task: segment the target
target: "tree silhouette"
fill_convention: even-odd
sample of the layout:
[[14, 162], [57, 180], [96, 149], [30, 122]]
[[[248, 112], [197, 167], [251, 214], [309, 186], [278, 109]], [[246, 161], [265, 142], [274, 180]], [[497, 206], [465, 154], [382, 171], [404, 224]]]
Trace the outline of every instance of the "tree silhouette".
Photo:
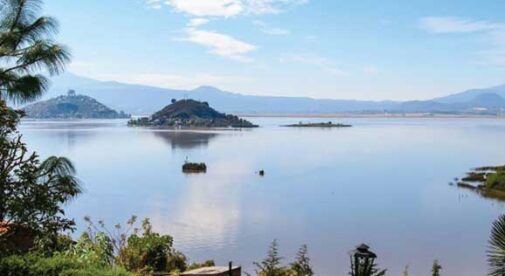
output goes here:
[[41, 9], [42, 0], [0, 0], [0, 99], [6, 99], [18, 103], [23, 103], [37, 99], [48, 87], [48, 80], [42, 73], [48, 73], [52, 75], [60, 73], [71, 57], [66, 47], [56, 43], [51, 39], [58, 30], [58, 22], [52, 17], [38, 16]]
[[490, 269], [488, 275], [493, 276], [505, 276], [505, 215], [501, 215], [493, 224], [490, 238], [489, 243], [489, 247], [487, 255], [488, 257], [488, 264]]
[[303, 245], [299, 250], [297, 254], [297, 256], [295, 262], [291, 264], [291, 270], [295, 271], [297, 276], [310, 276], [314, 275], [312, 268], [310, 264], [310, 259], [308, 256], [308, 249], [306, 245]]

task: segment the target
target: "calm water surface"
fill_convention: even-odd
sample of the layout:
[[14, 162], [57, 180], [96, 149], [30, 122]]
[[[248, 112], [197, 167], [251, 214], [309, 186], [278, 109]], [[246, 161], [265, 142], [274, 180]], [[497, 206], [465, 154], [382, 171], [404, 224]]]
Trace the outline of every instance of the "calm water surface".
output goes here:
[[[220, 265], [232, 260], [250, 273], [255, 272], [251, 262], [263, 259], [270, 242], [277, 238], [286, 263], [291, 261], [300, 245], [307, 244], [317, 275], [346, 275], [349, 266], [347, 252], [360, 242], [367, 242], [378, 255], [380, 265], [389, 269], [389, 275], [400, 275], [406, 265], [410, 266], [411, 275], [428, 275], [433, 259], [438, 259], [444, 267], [444, 275], [486, 275], [485, 251], [492, 221], [505, 211], [505, 205], [447, 185], [455, 177], [459, 177], [474, 166], [505, 164], [505, 119], [341, 119], [337, 121], [354, 124], [354, 128], [338, 129], [304, 129], [284, 128], [277, 125], [298, 122], [298, 118], [251, 118], [262, 128], [240, 131], [218, 131], [180, 132], [128, 128], [123, 120], [97, 121], [25, 121], [20, 128], [29, 146], [43, 156], [54, 155], [68, 156], [74, 161], [86, 192], [67, 206], [69, 216], [76, 218], [82, 231], [84, 225], [83, 216], [89, 215], [96, 220], [103, 219], [110, 225], [124, 221], [132, 214], [151, 218], [156, 229], [174, 236], [176, 247], [196, 262], [214, 258]], [[207, 162], [208, 174], [186, 175], [181, 173], [181, 165], [186, 160]], [[265, 176], [261, 177], [254, 172], [265, 169]]]

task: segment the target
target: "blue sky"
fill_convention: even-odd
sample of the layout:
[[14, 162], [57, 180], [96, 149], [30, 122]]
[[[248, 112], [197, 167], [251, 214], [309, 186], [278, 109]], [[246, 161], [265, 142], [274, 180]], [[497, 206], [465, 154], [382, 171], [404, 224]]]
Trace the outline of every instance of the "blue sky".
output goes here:
[[60, 21], [61, 27], [58, 39], [72, 49], [73, 61], [67, 70], [77, 74], [101, 80], [112, 80], [173, 88], [191, 89], [203, 85], [212, 85], [225, 90], [257, 95], [302, 96], [323, 98], [383, 100], [425, 99], [473, 88], [505, 84], [505, 1], [432, 1], [401, 1], [277, 0], [88, 0], [84, 1], [46, 0], [44, 13], [55, 17]]

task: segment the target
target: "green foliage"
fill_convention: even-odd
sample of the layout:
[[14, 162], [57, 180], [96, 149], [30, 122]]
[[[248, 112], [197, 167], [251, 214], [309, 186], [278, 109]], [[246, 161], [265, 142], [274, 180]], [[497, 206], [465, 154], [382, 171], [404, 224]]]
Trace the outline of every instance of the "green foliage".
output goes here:
[[312, 268], [310, 264], [310, 259], [308, 256], [308, 249], [306, 245], [303, 245], [299, 250], [297, 254], [296, 260], [290, 266], [292, 271], [296, 272], [296, 276], [310, 276], [314, 275]]
[[490, 238], [489, 243], [489, 247], [487, 257], [488, 257], [489, 273], [490, 276], [501, 276], [505, 275], [505, 215], [501, 215], [493, 224]]
[[[165, 270], [170, 272], [175, 271], [182, 271], [182, 272], [187, 270], [187, 257], [181, 252], [174, 249], [172, 249], [169, 253], [167, 257], [167, 265]], [[198, 264], [192, 264], [195, 265], [200, 265]]]
[[[185, 271], [187, 267], [187, 259], [185, 255], [178, 251], [172, 248], [173, 240], [171, 236], [163, 235], [153, 232], [149, 219], [143, 219], [141, 230], [135, 227], [137, 220], [137, 216], [133, 216], [127, 221], [125, 229], [120, 224], [116, 224], [113, 229], [108, 229], [103, 221], [98, 221], [97, 225], [88, 217], [84, 217], [88, 224], [88, 230], [81, 240], [86, 241], [81, 244], [85, 245], [83, 249], [76, 252], [83, 258], [94, 259], [105, 265], [111, 264], [121, 266], [130, 271], [138, 273], [162, 272]], [[79, 241], [74, 248], [78, 247], [80, 243]]]
[[69, 51], [63, 46], [53, 42], [52, 37], [58, 30], [58, 24], [56, 20], [50, 17], [38, 16], [41, 10], [42, 0], [0, 0], [0, 99], [4, 98], [17, 102], [23, 103], [37, 98], [48, 88], [48, 80], [39, 73], [47, 72], [52, 75], [61, 72], [70, 59]]
[[[276, 239], [271, 244], [266, 257], [261, 263], [253, 262], [256, 267], [256, 274], [259, 276], [292, 276], [313, 275], [311, 274], [303, 274], [304, 272], [308, 272], [312, 273], [307, 255], [307, 251], [305, 246], [302, 247], [297, 257], [297, 260], [289, 267], [282, 266], [281, 262], [283, 258], [279, 255], [278, 248], [278, 244]], [[295, 268], [300, 270], [295, 270]]]
[[3, 258], [0, 259], [0, 275], [19, 276], [36, 276], [71, 275], [99, 275], [124, 276], [133, 275], [120, 268], [102, 267], [89, 263], [85, 264], [72, 256], [61, 254], [56, 254], [50, 258], [42, 255], [33, 254], [22, 255], [14, 255]]
[[186, 270], [192, 270], [204, 267], [208, 267], [215, 266], [215, 264], [214, 260], [208, 260], [202, 263], [192, 263], [192, 264], [188, 266]]
[[90, 237], [88, 233], [83, 233], [74, 246], [69, 250], [67, 252], [68, 255], [75, 257], [75, 259], [84, 264], [92, 264], [101, 267], [105, 267], [109, 266], [113, 264], [114, 252], [112, 243], [109, 237], [105, 233], [101, 232], [94, 236], [95, 237]]
[[279, 256], [277, 240], [273, 240], [271, 244], [266, 258], [260, 263], [255, 262], [254, 264], [257, 268], [256, 273], [262, 276], [278, 276], [283, 275], [283, 268], [281, 267], [281, 263], [282, 257]]
[[73, 230], [74, 220], [66, 219], [62, 206], [81, 192], [80, 186], [75, 176], [75, 169], [70, 161], [62, 157], [51, 157], [41, 162], [36, 152], [29, 154], [26, 145], [21, 141], [21, 137], [16, 128], [22, 114], [12, 110], [6, 106], [4, 101], [0, 101], [0, 203], [0, 222], [4, 222], [12, 229], [0, 236], [0, 251], [15, 250], [17, 245], [7, 244], [7, 242], [17, 235], [21, 235], [17, 229], [28, 229], [37, 236], [39, 244], [43, 244], [43, 248], [55, 247], [58, 231]]
[[167, 256], [171, 253], [173, 240], [171, 236], [165, 235], [161, 235], [152, 231], [152, 227], [148, 219], [146, 219], [142, 222], [143, 234], [139, 235], [135, 233], [130, 236], [127, 241], [127, 245], [120, 250], [118, 258], [120, 263], [126, 267], [129, 271], [139, 271], [143, 270], [156, 271], [167, 271]]
[[440, 272], [442, 268], [442, 267], [438, 262], [438, 260], [435, 260], [432, 267], [432, 276], [439, 276], [441, 275]]
[[486, 178], [486, 182], [485, 184], [486, 188], [491, 189], [489, 188], [496, 189], [505, 190], [505, 170], [503, 169], [499, 169], [494, 173], [488, 174]]

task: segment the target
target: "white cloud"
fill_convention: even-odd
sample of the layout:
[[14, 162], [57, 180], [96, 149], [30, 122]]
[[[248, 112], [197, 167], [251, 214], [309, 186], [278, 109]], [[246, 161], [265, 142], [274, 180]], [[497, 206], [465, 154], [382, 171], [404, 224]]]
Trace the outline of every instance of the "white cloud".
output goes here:
[[292, 54], [281, 57], [280, 62], [295, 62], [315, 66], [335, 76], [345, 76], [349, 74], [343, 70], [339, 69], [332, 60], [326, 58], [316, 54], [308, 53], [303, 54]]
[[307, 3], [309, 0], [244, 0], [243, 3], [246, 11], [250, 13], [257, 14], [279, 13], [288, 7]]
[[[237, 39], [229, 35], [213, 31], [201, 30], [199, 27], [209, 22], [209, 18], [222, 17], [227, 18], [241, 15], [256, 14], [278, 13], [289, 7], [306, 3], [309, 0], [143, 0], [146, 4], [153, 8], [159, 9], [164, 5], [169, 7], [178, 12], [186, 14], [192, 17], [185, 30], [186, 36], [180, 40], [192, 42], [206, 47], [210, 49], [210, 53], [244, 62], [249, 62], [253, 59], [246, 55], [255, 50], [256, 46]], [[274, 28], [265, 26], [260, 31], [272, 35], [285, 35], [290, 34], [288, 30], [280, 28]]]
[[151, 8], [156, 9], [160, 9], [162, 8], [162, 4], [163, 4], [161, 0], [145, 0], [146, 5]]
[[234, 38], [228, 35], [216, 32], [196, 29], [194, 28], [187, 28], [186, 31], [187, 37], [180, 39], [186, 41], [192, 42], [209, 48], [211, 53], [221, 56], [244, 62], [248, 62], [252, 61], [252, 58], [248, 57], [247, 54], [257, 49], [257, 47], [253, 45], [247, 43]]
[[257, 14], [278, 13], [291, 6], [303, 4], [309, 1], [307, 0], [144, 0], [147, 5], [153, 8], [160, 8], [163, 4], [167, 5], [180, 12], [195, 16], [233, 17], [242, 14]]
[[260, 31], [266, 34], [273, 35], [287, 35], [290, 33], [289, 30], [280, 28], [272, 27], [271, 27], [267, 24], [264, 22], [259, 20], [255, 20], [254, 22], [253, 20], [253, 24], [259, 27]]
[[192, 18], [188, 24], [189, 27], [196, 27], [207, 24], [209, 21], [208, 19], [202, 18]]
[[419, 24], [421, 28], [433, 33], [464, 33], [479, 32], [492, 31], [498, 29], [504, 29], [505, 25], [501, 24], [498, 24], [486, 21], [480, 21], [467, 19], [456, 17], [425, 17], [420, 19]]
[[477, 20], [455, 17], [424, 17], [419, 20], [419, 26], [426, 31], [437, 34], [479, 34], [483, 36], [489, 44], [486, 49], [476, 53], [480, 60], [477, 62], [484, 64], [490, 64], [494, 65], [505, 66], [505, 23]]

